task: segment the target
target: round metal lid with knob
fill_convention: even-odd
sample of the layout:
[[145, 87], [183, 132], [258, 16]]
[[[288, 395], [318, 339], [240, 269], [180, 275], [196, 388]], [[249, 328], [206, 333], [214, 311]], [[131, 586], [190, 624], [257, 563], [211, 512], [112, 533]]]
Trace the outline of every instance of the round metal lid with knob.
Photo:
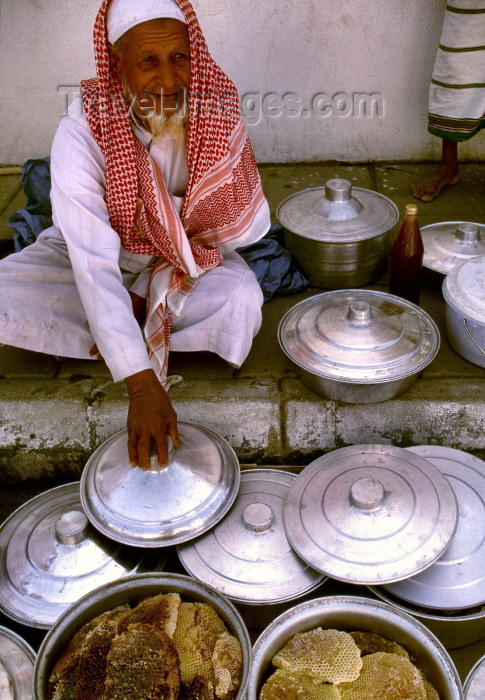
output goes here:
[[[8, 517], [0, 527], [0, 609], [10, 618], [29, 626], [44, 629], [49, 628], [66, 608], [84, 595], [100, 585], [117, 579], [144, 568], [145, 556], [141, 556], [139, 550], [129, 550], [103, 537], [90, 526], [81, 506], [78, 482], [56, 487], [38, 495], [24, 504]], [[166, 558], [162, 557], [160, 562], [162, 567]]]
[[178, 421], [179, 447], [174, 449], [169, 437], [169, 461], [167, 466], [160, 467], [155, 455], [149, 470], [131, 467], [128, 455], [126, 430], [111, 437], [96, 450], [86, 464], [81, 479], [81, 499], [84, 510], [95, 528], [114, 540], [137, 547], [159, 547], [181, 543], [194, 538], [213, 527], [226, 513], [236, 497], [240, 481], [239, 463], [233, 450], [223, 438], [204, 426]]
[[430, 363], [438, 351], [440, 339], [438, 330], [433, 320], [417, 306], [399, 297], [382, 292], [371, 290], [356, 289], [330, 291], [315, 295], [296, 304], [286, 313], [280, 322], [278, 332], [280, 344], [284, 352], [301, 368], [332, 379], [365, 383], [383, 382], [417, 373]]
[[35, 654], [33, 650], [19, 635], [4, 627], [0, 627], [0, 699], [5, 700], [33, 700], [32, 683]]
[[427, 460], [402, 448], [386, 445], [362, 444], [335, 450], [322, 456], [303, 469], [290, 488], [284, 509], [284, 524], [288, 539], [295, 550], [309, 565], [335, 579], [355, 584], [379, 584], [402, 580], [427, 568], [442, 555], [455, 531], [458, 511], [454, 492], [445, 476]]
[[288, 601], [312, 591], [326, 579], [322, 574], [313, 570], [295, 554], [288, 541], [283, 525], [283, 507], [288, 491], [296, 477], [293, 473], [272, 469], [250, 469], [242, 472], [239, 493], [230, 511], [211, 531], [191, 542], [178, 546], [177, 550], [180, 560], [187, 572], [237, 602], [252, 604], [266, 604]]
[[421, 445], [406, 449], [428, 460], [445, 475], [454, 490], [458, 505], [458, 518], [457, 527], [448, 547], [442, 556], [431, 566], [417, 575], [385, 587], [389, 591], [400, 598], [414, 604], [432, 609], [457, 611], [485, 604], [485, 462], [477, 457], [458, 449], [443, 446]]
[[291, 195], [282, 201], [277, 209], [277, 219], [284, 228], [304, 238], [329, 242], [354, 242], [375, 237], [393, 228], [399, 217], [398, 208], [390, 199], [374, 191], [359, 187], [352, 186], [351, 182], [342, 178], [334, 178], [327, 181], [324, 187], [310, 188]]
[[431, 224], [422, 227], [421, 231], [424, 248], [423, 263], [425, 267], [445, 275], [457, 264], [468, 258], [485, 253], [485, 224], [469, 222], [450, 221]]

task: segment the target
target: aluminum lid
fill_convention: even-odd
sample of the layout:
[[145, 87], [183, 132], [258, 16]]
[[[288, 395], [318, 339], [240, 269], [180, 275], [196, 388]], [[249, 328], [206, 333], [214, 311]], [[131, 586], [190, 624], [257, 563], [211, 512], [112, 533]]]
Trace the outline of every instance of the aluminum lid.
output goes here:
[[333, 242], [338, 243], [355, 242], [376, 237], [392, 229], [399, 217], [398, 208], [390, 199], [374, 191], [358, 187], [353, 187], [347, 179], [335, 178], [327, 181], [324, 187], [310, 188], [291, 195], [282, 201], [277, 209], [277, 219], [284, 228], [305, 238], [325, 242]]
[[4, 627], [0, 627], [0, 699], [5, 700], [33, 700], [32, 684], [35, 655], [33, 650], [19, 635]]
[[448, 547], [444, 553], [434, 564], [418, 575], [385, 588], [400, 598], [417, 605], [439, 610], [461, 610], [485, 604], [485, 461], [461, 450], [443, 446], [433, 446], [421, 445], [406, 449], [428, 460], [444, 474], [454, 490], [458, 505], [458, 518], [457, 527]]
[[347, 382], [370, 383], [384, 382], [409, 376], [420, 371], [432, 361], [439, 348], [440, 338], [438, 328], [429, 315], [417, 306], [399, 297], [374, 290], [355, 289], [330, 291], [315, 295], [296, 304], [281, 319], [278, 331], [280, 345], [289, 358], [303, 369], [324, 377]]
[[359, 187], [353, 187], [349, 181], [341, 178], [333, 178], [326, 182], [324, 187], [311, 187], [291, 195], [282, 201], [276, 211], [277, 219], [284, 228], [305, 238], [320, 241], [340, 243], [355, 242], [377, 237], [393, 228], [399, 217], [399, 211], [396, 205], [384, 195]]
[[289, 491], [284, 510], [284, 525], [289, 541], [298, 554], [315, 569], [344, 582], [360, 584], [381, 584], [405, 579], [427, 568], [443, 554], [456, 528], [458, 510], [454, 492], [443, 473], [427, 460], [405, 449], [387, 445], [372, 445], [362, 444], [335, 450], [316, 459], [299, 474]]
[[477, 661], [469, 672], [465, 680], [463, 688], [464, 692], [464, 700], [483, 700], [485, 685], [485, 654]]
[[[56, 487], [40, 494], [24, 504], [8, 517], [0, 527], [0, 609], [12, 619], [35, 628], [49, 628], [66, 608], [85, 594], [102, 584], [116, 580], [141, 568], [146, 570], [145, 559], [137, 549], [131, 551], [101, 536], [90, 526], [81, 506], [79, 482]], [[164, 564], [164, 556], [159, 564]]]
[[176, 544], [192, 539], [213, 527], [226, 513], [236, 497], [240, 481], [239, 463], [233, 450], [223, 438], [204, 426], [178, 421], [179, 446], [175, 451], [170, 444], [168, 466], [160, 468], [154, 456], [149, 471], [131, 467], [128, 455], [126, 430], [111, 437], [96, 450], [88, 461], [81, 477], [81, 500], [86, 514], [95, 527], [113, 540], [137, 547], [158, 547]]
[[485, 255], [479, 255], [457, 264], [446, 277], [443, 283], [443, 295], [445, 299], [449, 303], [465, 316], [481, 323], [485, 323]]
[[257, 604], [284, 602], [303, 595], [317, 588], [327, 577], [313, 570], [299, 558], [289, 544], [283, 525], [283, 507], [288, 491], [296, 477], [293, 473], [272, 469], [250, 469], [242, 472], [239, 493], [230, 511], [211, 531], [191, 542], [178, 547], [179, 558], [187, 572], [196, 578], [216, 588], [219, 592], [240, 603]]
[[451, 221], [431, 224], [421, 228], [424, 248], [423, 265], [428, 268], [445, 275], [458, 263], [477, 255], [485, 254], [485, 224], [467, 222]]

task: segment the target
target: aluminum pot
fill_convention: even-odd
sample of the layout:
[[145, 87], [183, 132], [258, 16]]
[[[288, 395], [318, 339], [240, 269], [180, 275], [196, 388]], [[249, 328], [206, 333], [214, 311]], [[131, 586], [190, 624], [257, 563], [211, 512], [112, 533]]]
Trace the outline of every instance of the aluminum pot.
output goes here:
[[251, 662], [251, 645], [248, 630], [240, 615], [231, 602], [212, 588], [185, 575], [170, 573], [162, 574], [139, 574], [127, 577], [122, 580], [102, 586], [89, 593], [68, 608], [57, 620], [46, 635], [39, 649], [35, 662], [33, 674], [33, 686], [35, 700], [47, 700], [47, 684], [53, 668], [58, 658], [73, 636], [83, 625], [104, 612], [124, 603], [135, 603], [147, 597], [161, 593], [172, 592], [179, 593], [183, 600], [198, 601], [211, 605], [224, 621], [230, 632], [237, 637], [241, 645], [243, 657], [243, 674], [236, 700], [242, 700], [245, 696], [245, 691], [249, 677]]
[[370, 589], [378, 598], [405, 613], [414, 617], [427, 627], [441, 642], [448, 649], [453, 649], [465, 646], [473, 643], [485, 636], [485, 609], [475, 609], [469, 612], [463, 611], [453, 615], [449, 612], [443, 611], [441, 615], [439, 611], [422, 608], [404, 602], [381, 587], [371, 587]]
[[399, 213], [395, 204], [385, 196], [367, 189], [352, 186], [348, 180], [335, 178], [327, 181], [324, 187], [310, 188], [292, 195], [281, 202], [277, 209], [277, 219], [284, 228], [285, 245], [305, 274], [314, 286], [332, 289], [341, 289], [363, 286], [376, 280], [385, 272], [390, 244], [390, 233], [398, 219]]
[[331, 596], [326, 598], [318, 598], [298, 605], [277, 618], [263, 632], [254, 643], [252, 665], [248, 685], [247, 700], [258, 700], [259, 691], [273, 657], [294, 634], [317, 627], [374, 632], [397, 642], [407, 649], [437, 691], [441, 700], [463, 700], [463, 694], [459, 675], [447, 651], [439, 641], [426, 627], [409, 615], [385, 603], [367, 598], [354, 596]]
[[477, 661], [468, 674], [464, 683], [464, 688], [465, 700], [481, 700], [483, 697], [483, 690], [485, 686], [485, 655]]
[[446, 332], [449, 343], [456, 352], [470, 362], [481, 367], [485, 367], [485, 255], [479, 255], [463, 262], [454, 267], [446, 277], [443, 283], [442, 291], [446, 304]]
[[278, 330], [280, 348], [296, 366], [303, 382], [313, 391], [330, 399], [347, 403], [373, 403], [388, 400], [407, 390], [417, 379], [421, 372], [434, 358], [439, 349], [440, 339], [438, 328], [430, 316], [419, 307], [399, 297], [379, 291], [354, 289], [324, 292], [297, 303], [281, 319]]

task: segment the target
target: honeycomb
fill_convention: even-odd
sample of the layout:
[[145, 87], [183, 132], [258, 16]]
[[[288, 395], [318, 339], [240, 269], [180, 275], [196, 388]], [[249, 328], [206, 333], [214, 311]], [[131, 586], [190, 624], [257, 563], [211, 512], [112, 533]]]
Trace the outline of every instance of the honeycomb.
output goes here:
[[331, 684], [321, 683], [317, 683], [313, 681], [309, 677], [295, 674], [289, 671], [278, 669], [269, 678], [263, 686], [258, 700], [340, 700], [341, 697], [337, 687]]
[[[174, 643], [166, 633], [156, 627], [140, 623], [136, 623], [129, 626], [127, 630], [116, 636], [109, 651], [106, 666], [106, 679], [103, 700], [127, 700], [127, 698], [142, 698], [146, 700], [177, 700], [179, 693], [180, 679], [177, 654]], [[90, 696], [93, 700], [99, 696]]]
[[157, 628], [161, 629], [172, 638], [175, 630], [177, 619], [178, 611], [181, 601], [179, 594], [173, 593], [167, 593], [149, 597], [140, 603], [128, 614], [123, 617], [119, 626], [119, 631], [123, 632], [132, 624], [137, 622], [155, 625]]
[[183, 602], [178, 594], [168, 593], [150, 597], [132, 608], [127, 605], [118, 607], [99, 616], [87, 623], [74, 635], [54, 666], [48, 684], [47, 700], [200, 700], [235, 700], [242, 676], [242, 651], [239, 641], [229, 633], [223, 621], [213, 607], [207, 604]]
[[332, 629], [315, 628], [309, 631], [295, 634], [279, 652], [273, 657], [273, 665], [278, 668], [290, 670], [295, 673], [309, 676], [316, 680], [337, 684], [346, 681], [353, 681], [358, 677], [363, 663], [359, 649], [349, 633]]
[[385, 652], [377, 652], [363, 657], [363, 667], [358, 679], [350, 683], [343, 683], [338, 686], [342, 700], [427, 700], [426, 689], [421, 675], [417, 668], [407, 659], [399, 655]]
[[402, 646], [395, 642], [375, 633], [364, 631], [351, 631], [350, 634], [359, 648], [362, 656], [363, 656], [381, 651], [383, 652], [394, 653], [409, 658], [408, 652]]
[[219, 700], [232, 700], [236, 697], [240, 682], [243, 670], [243, 660], [241, 647], [236, 637], [225, 631], [217, 638], [212, 655], [212, 663], [214, 671], [215, 697]]

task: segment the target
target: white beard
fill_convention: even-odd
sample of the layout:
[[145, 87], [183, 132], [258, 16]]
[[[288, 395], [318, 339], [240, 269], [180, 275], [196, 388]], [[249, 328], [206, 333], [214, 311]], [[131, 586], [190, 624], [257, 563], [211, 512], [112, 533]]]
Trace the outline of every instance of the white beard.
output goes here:
[[182, 142], [186, 137], [187, 116], [185, 113], [185, 106], [182, 109], [178, 110], [167, 116], [165, 113], [158, 114], [154, 114], [146, 118], [146, 121], [153, 138], [154, 143], [162, 139], [167, 133], [171, 136], [174, 142]]

